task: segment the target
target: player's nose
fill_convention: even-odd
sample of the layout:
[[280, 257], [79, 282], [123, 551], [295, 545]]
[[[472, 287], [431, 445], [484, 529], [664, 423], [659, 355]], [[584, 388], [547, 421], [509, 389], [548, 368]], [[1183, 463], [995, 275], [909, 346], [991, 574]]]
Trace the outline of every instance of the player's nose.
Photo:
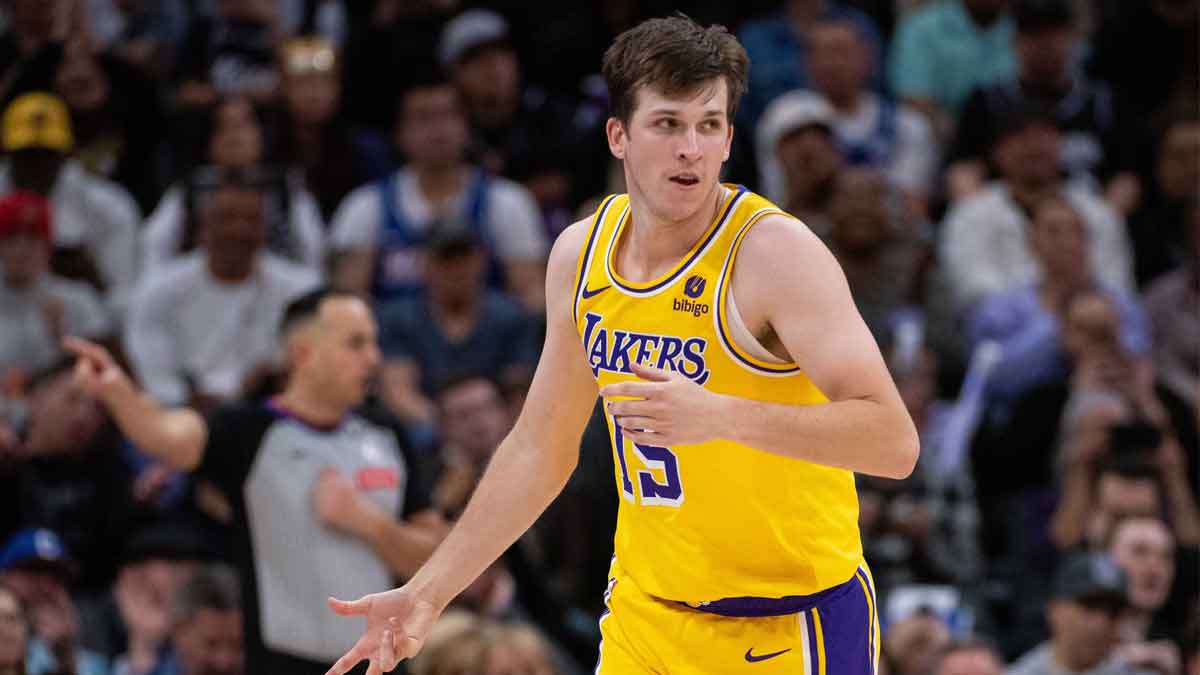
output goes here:
[[689, 161], [695, 161], [699, 159], [701, 155], [701, 149], [699, 136], [697, 130], [693, 127], [683, 134], [677, 149], [679, 158]]

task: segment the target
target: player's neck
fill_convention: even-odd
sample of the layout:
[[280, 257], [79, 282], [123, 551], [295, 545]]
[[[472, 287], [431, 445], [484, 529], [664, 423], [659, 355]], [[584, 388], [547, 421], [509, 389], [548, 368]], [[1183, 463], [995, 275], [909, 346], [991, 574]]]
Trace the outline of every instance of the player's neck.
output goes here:
[[320, 394], [318, 388], [307, 385], [293, 375], [280, 395], [276, 397], [275, 403], [291, 415], [309, 424], [316, 426], [333, 426], [339, 423], [348, 411], [343, 404], [333, 402]]
[[631, 279], [639, 281], [651, 279], [680, 260], [711, 225], [727, 192], [723, 186], [717, 184], [703, 206], [690, 216], [680, 221], [670, 221], [656, 217], [643, 200], [631, 200], [631, 222], [623, 242], [619, 242], [618, 260], [622, 274]]

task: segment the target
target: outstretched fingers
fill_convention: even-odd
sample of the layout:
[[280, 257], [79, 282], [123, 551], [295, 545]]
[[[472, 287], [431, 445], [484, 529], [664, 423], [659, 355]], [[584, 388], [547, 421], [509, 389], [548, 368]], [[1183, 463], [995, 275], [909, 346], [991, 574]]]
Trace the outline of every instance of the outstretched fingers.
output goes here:
[[325, 675], [344, 675], [352, 669], [360, 662], [368, 657], [370, 649], [365, 643], [365, 638], [359, 640], [353, 648], [334, 663]]
[[87, 359], [102, 363], [106, 362], [108, 355], [104, 348], [93, 342], [80, 338], [68, 336], [63, 338], [62, 342], [63, 348], [81, 358]]
[[344, 601], [330, 596], [327, 601], [330, 608], [339, 615], [344, 616], [349, 616], [366, 615], [371, 606], [371, 601], [367, 596], [353, 601]]

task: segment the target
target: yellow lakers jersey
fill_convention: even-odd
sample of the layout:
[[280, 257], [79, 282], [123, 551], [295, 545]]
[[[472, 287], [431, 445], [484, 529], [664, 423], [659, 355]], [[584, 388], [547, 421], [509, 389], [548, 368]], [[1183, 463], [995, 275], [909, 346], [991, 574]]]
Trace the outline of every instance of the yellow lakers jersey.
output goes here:
[[[862, 559], [857, 499], [852, 472], [780, 456], [725, 440], [665, 448], [633, 444], [609, 416], [607, 422], [613, 446], [616, 483], [621, 498], [614, 550], [622, 568], [648, 595], [697, 605], [728, 598], [775, 598], [816, 593], [851, 579]], [[760, 217], [784, 212], [760, 196], [733, 185], [708, 229], [668, 274], [641, 284], [622, 278], [614, 267], [617, 244], [631, 225], [628, 195], [612, 196], [603, 201], [593, 218], [576, 273], [574, 317], [591, 368], [600, 386], [635, 378], [629, 366], [635, 361], [678, 372], [715, 393], [762, 401], [794, 405], [818, 405], [828, 400], [795, 363], [773, 363], [754, 357], [735, 342], [730, 333], [728, 293], [732, 267], [742, 238]]]

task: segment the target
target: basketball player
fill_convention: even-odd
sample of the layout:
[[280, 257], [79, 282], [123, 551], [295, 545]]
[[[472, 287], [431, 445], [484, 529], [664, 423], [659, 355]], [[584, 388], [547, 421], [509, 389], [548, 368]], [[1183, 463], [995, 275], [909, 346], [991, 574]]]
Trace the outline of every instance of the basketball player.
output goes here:
[[614, 449], [615, 482], [621, 497], [598, 674], [736, 672], [860, 675], [876, 671], [880, 636], [871, 578], [862, 558], [853, 472], [901, 479], [912, 471], [918, 452], [917, 435], [833, 256], [804, 225], [745, 188], [718, 183], [718, 172], [729, 155], [736, 104], [743, 91], [748, 60], [742, 47], [721, 27], [704, 28], [682, 17], [649, 20], [619, 36], [603, 60], [614, 112], [606, 127], [610, 149], [623, 163], [629, 194], [606, 198], [593, 217], [570, 227], [556, 242], [548, 265], [548, 339], [521, 417], [498, 451], [459, 523], [426, 564], [401, 588], [349, 602], [330, 600], [334, 612], [368, 618], [364, 636], [328, 673], [339, 675], [366, 658], [374, 675], [417, 653], [442, 609], [524, 531], [562, 488], [576, 463], [578, 441], [598, 392], [605, 402]]

